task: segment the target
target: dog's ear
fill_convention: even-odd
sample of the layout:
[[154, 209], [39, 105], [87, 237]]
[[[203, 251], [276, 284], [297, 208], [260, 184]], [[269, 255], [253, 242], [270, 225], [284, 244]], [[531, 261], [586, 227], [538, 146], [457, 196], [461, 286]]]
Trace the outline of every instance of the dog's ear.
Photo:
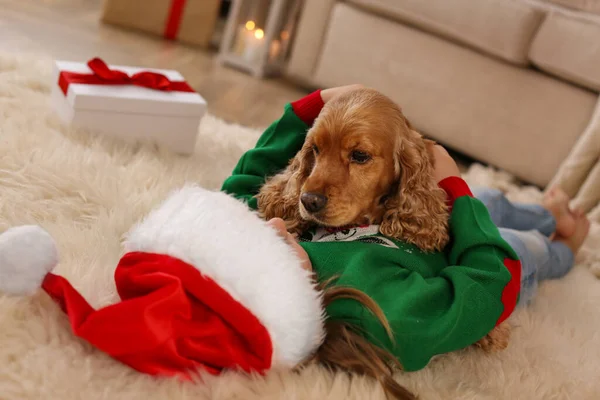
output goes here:
[[308, 222], [301, 218], [299, 207], [299, 203], [302, 186], [312, 171], [314, 164], [314, 155], [311, 144], [305, 141], [303, 147], [291, 161], [287, 168], [282, 172], [270, 178], [262, 187], [257, 196], [259, 213], [264, 219], [279, 218], [283, 219], [289, 232], [300, 234], [307, 228]]
[[410, 130], [410, 136], [400, 139], [395, 150], [395, 165], [399, 178], [397, 182], [397, 189], [386, 200], [384, 204], [386, 209], [380, 229], [383, 234], [392, 237], [411, 243], [425, 251], [441, 251], [449, 241], [448, 222], [449, 216], [445, 192], [438, 186], [433, 177], [433, 159], [429, 149], [431, 141], [426, 141], [417, 132]]

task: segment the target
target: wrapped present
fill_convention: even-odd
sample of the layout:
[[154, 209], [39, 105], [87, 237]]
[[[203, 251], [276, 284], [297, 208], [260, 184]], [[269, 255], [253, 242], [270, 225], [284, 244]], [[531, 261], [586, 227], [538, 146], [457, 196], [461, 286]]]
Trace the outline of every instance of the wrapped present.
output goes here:
[[187, 43], [204, 47], [209, 46], [218, 16], [220, 4], [220, 0], [105, 0], [102, 21], [106, 23], [128, 28], [135, 29], [162, 36], [168, 39], [175, 39]]
[[129, 141], [149, 141], [169, 148], [178, 153], [189, 154], [194, 150], [200, 121], [206, 111], [206, 101], [190, 87], [179, 72], [172, 70], [162, 70], [120, 66], [108, 66], [98, 57], [86, 63], [56, 61], [54, 69], [54, 83], [52, 91], [52, 104], [59, 116], [67, 123], [93, 131], [114, 136]]

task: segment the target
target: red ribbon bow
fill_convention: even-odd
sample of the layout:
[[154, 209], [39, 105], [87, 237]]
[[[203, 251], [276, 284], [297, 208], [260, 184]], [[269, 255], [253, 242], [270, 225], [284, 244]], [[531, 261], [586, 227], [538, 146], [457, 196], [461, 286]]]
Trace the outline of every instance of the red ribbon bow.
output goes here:
[[65, 71], [60, 72], [58, 84], [64, 94], [67, 95], [69, 84], [76, 84], [105, 85], [134, 85], [156, 90], [166, 91], [189, 92], [196, 92], [184, 81], [171, 81], [164, 75], [159, 73], [147, 71], [142, 71], [130, 76], [125, 72], [118, 70], [111, 70], [104, 61], [99, 58], [95, 58], [86, 63], [93, 72], [92, 74], [77, 73]]

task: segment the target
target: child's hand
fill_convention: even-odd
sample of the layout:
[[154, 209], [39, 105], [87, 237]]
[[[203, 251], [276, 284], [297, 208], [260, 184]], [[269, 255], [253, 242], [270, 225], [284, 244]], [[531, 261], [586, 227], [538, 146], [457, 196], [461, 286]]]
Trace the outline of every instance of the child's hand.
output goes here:
[[312, 271], [312, 265], [308, 256], [306, 252], [296, 241], [294, 236], [287, 231], [284, 221], [280, 218], [273, 218], [266, 223], [275, 230], [292, 248], [301, 262], [301, 266], [308, 271]]
[[340, 95], [354, 90], [359, 89], [365, 88], [365, 86], [361, 84], [354, 84], [350, 85], [326, 89], [321, 91], [321, 97], [324, 103], [326, 103], [332, 99]]
[[446, 178], [453, 176], [461, 176], [459, 168], [454, 160], [449, 154], [446, 149], [439, 145], [434, 145], [431, 149], [431, 153], [434, 158], [434, 178], [438, 183]]

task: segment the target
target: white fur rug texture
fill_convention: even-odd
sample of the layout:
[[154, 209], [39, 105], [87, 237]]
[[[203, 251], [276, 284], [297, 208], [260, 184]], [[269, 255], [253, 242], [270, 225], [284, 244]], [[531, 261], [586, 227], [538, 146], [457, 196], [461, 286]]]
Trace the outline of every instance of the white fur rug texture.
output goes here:
[[[177, 156], [150, 146], [136, 146], [64, 127], [49, 106], [51, 59], [42, 56], [0, 54], [0, 232], [20, 224], [39, 224], [49, 231], [58, 243], [61, 261], [56, 272], [68, 278], [95, 307], [117, 301], [112, 274], [122, 251], [120, 243], [123, 233], [164, 199], [168, 192], [190, 181], [217, 190], [244, 151], [252, 147], [259, 135], [259, 131], [225, 123], [211, 116], [203, 118], [195, 155], [189, 157]], [[140, 374], [115, 361], [74, 336], [65, 316], [44, 293], [28, 298], [0, 297], [0, 398], [7, 400], [50, 399], [195, 399], [295, 399], [385, 399], [383, 393], [372, 380], [332, 374], [319, 367], [311, 367], [299, 373], [275, 371], [265, 377], [249, 376], [229, 372], [218, 377], [208, 376], [201, 381], [182, 383], [174, 379], [158, 379]], [[471, 348], [436, 359], [424, 370], [414, 373], [398, 373], [398, 380], [425, 399], [600, 399], [600, 282], [594, 274], [600, 272], [600, 227], [596, 224], [577, 265], [564, 279], [544, 283], [534, 304], [517, 312], [511, 319], [514, 329], [509, 348], [500, 354], [488, 355]], [[535, 188], [519, 188], [509, 175], [474, 165], [466, 176], [470, 183], [496, 187], [507, 191], [512, 199], [539, 201], [540, 193]]]

